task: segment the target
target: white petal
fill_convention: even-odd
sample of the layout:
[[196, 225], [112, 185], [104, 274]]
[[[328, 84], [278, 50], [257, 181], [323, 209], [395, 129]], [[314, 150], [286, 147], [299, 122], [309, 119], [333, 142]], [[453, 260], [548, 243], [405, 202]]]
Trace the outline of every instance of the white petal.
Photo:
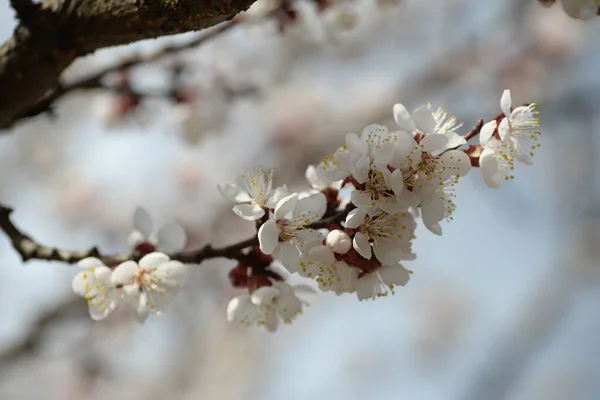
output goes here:
[[249, 202], [252, 200], [250, 196], [246, 191], [235, 184], [226, 182], [217, 185], [217, 188], [220, 193], [224, 197], [228, 200], [236, 203]]
[[294, 292], [294, 288], [286, 282], [284, 281], [276, 281], [270, 286], [273, 288], [277, 289], [279, 292], [279, 296], [277, 300], [287, 300], [287, 298], [295, 296]]
[[178, 223], [171, 222], [161, 227], [157, 233], [157, 243], [158, 249], [162, 251], [167, 253], [179, 251], [183, 249], [185, 245], [186, 239], [186, 234], [182, 227]]
[[305, 229], [296, 231], [296, 237], [297, 241], [301, 243], [308, 242], [312, 242], [316, 241], [321, 242], [326, 238], [320, 231], [308, 228]]
[[277, 315], [274, 311], [274, 309], [266, 313], [265, 318], [265, 328], [270, 332], [274, 332], [277, 330], [279, 323], [279, 319]]
[[511, 110], [510, 110], [512, 102], [510, 90], [506, 89], [503, 93], [501, 99], [500, 105], [502, 110], [506, 117], [510, 117], [511, 115]]
[[498, 131], [500, 138], [503, 142], [507, 143], [508, 139], [510, 136], [510, 125], [509, 120], [508, 118], [504, 118], [500, 123], [498, 127]]
[[404, 183], [402, 171], [399, 169], [395, 169], [389, 176], [387, 184], [392, 190], [396, 196], [400, 195], [404, 190]]
[[320, 263], [324, 264], [328, 264], [336, 262], [334, 253], [327, 247], [322, 245], [312, 247], [309, 252], [310, 256]]
[[322, 190], [326, 188], [327, 184], [322, 180], [320, 175], [318, 174], [316, 166], [310, 165], [306, 168], [305, 176], [311, 187], [312, 187], [318, 190]]
[[435, 133], [436, 122], [431, 112], [427, 106], [423, 105], [414, 110], [413, 114], [413, 118], [415, 122], [417, 129], [425, 133]]
[[114, 311], [118, 305], [119, 293], [115, 290], [110, 290], [106, 295], [105, 299], [100, 304], [96, 305], [89, 305], [89, 311], [90, 317], [94, 320], [99, 321], [104, 319]]
[[81, 272], [77, 274], [74, 278], [72, 282], [72, 290], [77, 294], [81, 296], [85, 296], [88, 291], [88, 285], [93, 285], [95, 279], [93, 274], [88, 271], [84, 271], [86, 272]]
[[274, 215], [276, 219], [282, 219], [292, 213], [298, 202], [298, 193], [292, 193], [279, 201], [276, 206]]
[[143, 323], [148, 317], [150, 313], [150, 310], [148, 300], [148, 295], [144, 292], [143, 291], [140, 295], [139, 304], [136, 310], [135, 317], [136, 321], [140, 323]]
[[366, 146], [365, 142], [361, 140], [357, 134], [353, 133], [348, 133], [345, 137], [345, 141], [348, 151], [352, 153], [360, 154], [364, 154], [366, 151]]
[[290, 194], [288, 190], [287, 185], [282, 185], [276, 189], [272, 196], [268, 199], [266, 203], [266, 207], [274, 209], [279, 201]]
[[357, 162], [352, 170], [352, 175], [356, 180], [356, 181], [360, 183], [365, 183], [369, 179], [370, 161], [368, 156], [364, 155]]
[[373, 246], [373, 250], [377, 259], [383, 264], [393, 264], [398, 262], [402, 259], [404, 255], [400, 246], [397, 241], [380, 241]]
[[347, 175], [347, 173], [350, 173], [354, 167], [356, 163], [360, 157], [360, 153], [351, 153], [346, 150], [338, 150], [334, 155], [334, 159], [337, 164], [338, 168], [346, 172], [346, 175], [337, 179], [344, 179]]
[[285, 321], [290, 320], [300, 313], [302, 309], [302, 303], [296, 296], [292, 294], [292, 296], [287, 296], [278, 300], [275, 305], [277, 312], [281, 317]]
[[181, 286], [186, 282], [188, 275], [188, 267], [184, 264], [176, 260], [172, 260], [164, 263], [159, 266], [156, 270], [152, 272], [152, 275], [157, 277], [163, 281], [163, 285], [165, 288], [169, 288], [173, 286], [177, 288]]
[[124, 262], [117, 266], [113, 272], [111, 277], [113, 284], [118, 285], [124, 285], [134, 280], [139, 269], [138, 264], [134, 261], [130, 260]]
[[406, 205], [399, 202], [394, 198], [380, 198], [377, 205], [381, 210], [387, 212], [385, 213], [393, 214], [404, 211], [408, 208]]
[[126, 306], [135, 310], [139, 305], [140, 292], [140, 288], [138, 284], [132, 284], [126, 285], [121, 289], [121, 297]]
[[280, 294], [279, 290], [271, 286], [263, 286], [258, 289], [252, 293], [251, 297], [252, 303], [258, 306], [261, 306], [273, 303], [274, 299]]
[[351, 229], [355, 229], [362, 225], [367, 214], [367, 210], [364, 208], [357, 208], [350, 211], [347, 215], [345, 223], [346, 227]]
[[229, 303], [227, 309], [227, 318], [229, 322], [238, 321], [247, 324], [251, 324], [256, 321], [259, 313], [258, 307], [251, 302], [250, 295], [246, 294], [233, 298]]
[[356, 292], [358, 299], [362, 301], [366, 299], [371, 298], [375, 293], [375, 286], [378, 282], [379, 278], [373, 273], [370, 273], [358, 279], [356, 286]]
[[298, 250], [295, 246], [288, 242], [282, 244], [279, 254], [279, 260], [285, 268], [289, 270], [294, 268], [300, 261], [300, 254]]
[[421, 205], [422, 218], [425, 225], [427, 226], [431, 226], [443, 220], [445, 216], [446, 206], [444, 201], [438, 197], [434, 197], [432, 200], [427, 203]]
[[149, 237], [153, 232], [153, 222], [151, 217], [147, 210], [141, 207], [137, 207], [134, 213], [133, 220], [133, 228], [139, 231], [147, 237]]
[[480, 133], [480, 145], [485, 146], [491, 138], [495, 131], [497, 126], [497, 122], [496, 120], [492, 120], [487, 123], [481, 128]]
[[453, 175], [464, 176], [470, 171], [471, 167], [471, 162], [469, 157], [464, 151], [456, 150], [450, 150], [443, 154], [441, 157], [445, 164], [446, 168], [445, 175], [451, 176]]
[[336, 286], [336, 293], [347, 292], [355, 292], [358, 279], [358, 269], [349, 267], [345, 262], [336, 262], [336, 268], [337, 276], [340, 280]]
[[419, 196], [415, 193], [412, 191], [408, 190], [404, 190], [397, 198], [399, 203], [405, 206], [406, 207], [416, 207], [420, 204], [421, 200]]
[[161, 252], [154, 252], [149, 254], [148, 254], [141, 258], [139, 262], [139, 266], [147, 270], [152, 270], [165, 263], [170, 260], [169, 256]]
[[421, 157], [421, 152], [416, 142], [411, 134], [400, 131], [392, 134], [396, 139], [394, 142], [395, 151], [390, 160], [390, 166], [399, 167], [403, 166], [407, 162], [411, 162], [410, 167], [416, 167], [415, 161], [420, 161]]
[[377, 203], [373, 201], [370, 193], [356, 190], [351, 191], [351, 201], [355, 206], [360, 207], [374, 207]]
[[95, 269], [93, 273], [96, 281], [99, 285], [107, 285], [111, 286], [112, 285], [111, 280], [112, 270], [106, 266], [102, 266]]
[[412, 117], [404, 105], [398, 103], [393, 106], [393, 110], [394, 118], [397, 124], [403, 131], [411, 133], [416, 130], [416, 127]]
[[467, 142], [464, 138], [464, 137], [454, 132], [448, 132], [443, 135], [448, 139], [447, 148], [456, 148], [461, 146], [467, 143]]
[[484, 181], [488, 187], [496, 189], [500, 186], [500, 180], [498, 174], [499, 163], [496, 158], [492, 149], [488, 148], [484, 148], [480, 156], [479, 161], [481, 171]]
[[149, 312], [158, 315], [162, 314], [167, 311], [170, 304], [174, 298], [173, 294], [168, 292], [166, 294], [155, 292], [148, 292], [148, 302]]
[[403, 267], [399, 264], [394, 265], [383, 265], [378, 271], [381, 278], [383, 282], [387, 285], [392, 285], [405, 286], [409, 279], [410, 275], [408, 271]]
[[94, 268], [105, 267], [105, 265], [102, 261], [97, 258], [93, 257], [88, 257], [79, 261], [77, 264], [78, 267], [86, 269]]
[[436, 235], [441, 236], [442, 236], [442, 229], [440, 224], [438, 223], [430, 225], [426, 225], [427, 229], [429, 230]]
[[356, 232], [354, 236], [353, 241], [353, 247], [360, 255], [366, 259], [371, 259], [372, 253], [372, 249], [370, 244], [368, 240], [364, 234], [360, 232]]
[[521, 151], [517, 150], [515, 150], [514, 155], [517, 160], [526, 165], [533, 165], [533, 161], [531, 159], [529, 155]]
[[239, 204], [233, 207], [234, 213], [243, 219], [252, 221], [257, 220], [264, 216], [265, 212], [260, 206], [252, 204]]
[[259, 229], [258, 234], [259, 244], [261, 251], [265, 254], [269, 254], [273, 253], [279, 242], [279, 237], [280, 231], [275, 221], [273, 220], [267, 220]]
[[309, 195], [305, 195], [299, 196], [298, 201], [294, 210], [293, 213], [294, 216], [304, 214], [308, 215], [308, 217], [312, 222], [312, 220], [321, 218], [325, 213], [327, 208], [327, 200], [324, 194], [320, 192], [310, 193]]
[[429, 134], [424, 137], [419, 143], [423, 150], [428, 153], [433, 153], [444, 149], [448, 143], [448, 139], [444, 135], [434, 134]]

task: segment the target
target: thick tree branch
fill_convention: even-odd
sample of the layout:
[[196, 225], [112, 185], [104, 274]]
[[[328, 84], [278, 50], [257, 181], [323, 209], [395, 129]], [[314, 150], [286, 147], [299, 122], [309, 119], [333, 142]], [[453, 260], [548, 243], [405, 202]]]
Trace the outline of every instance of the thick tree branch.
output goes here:
[[29, 6], [22, 0], [11, 0], [21, 20], [13, 35], [0, 49], [0, 129], [9, 127], [20, 118], [34, 114], [31, 109], [37, 104], [39, 109], [43, 109], [45, 105], [39, 105], [40, 100], [47, 97], [58, 98], [65, 90], [58, 84], [61, 72], [78, 57], [91, 53], [100, 48], [125, 44], [140, 40], [204, 29], [230, 19], [239, 12], [247, 9], [255, 0], [102, 0], [78, 0], [62, 1], [54, 8], [55, 0], [48, 0], [41, 5]]
[[[0, 228], [9, 238], [16, 251], [20, 254], [23, 261], [34, 259], [50, 261], [57, 261], [71, 264], [76, 263], [86, 257], [96, 257], [103, 261], [105, 265], [112, 266], [116, 265], [127, 260], [139, 260], [144, 254], [137, 253], [114, 255], [101, 255], [97, 247], [82, 251], [75, 251], [55, 248], [43, 245], [33, 240], [13, 223], [10, 217], [12, 209], [0, 204]], [[257, 235], [253, 237], [225, 247], [217, 248], [207, 245], [199, 249], [169, 254], [170, 258], [181, 262], [198, 264], [208, 259], [217, 258], [227, 258], [243, 262], [246, 258], [243, 250], [259, 244]], [[354, 207], [350, 204], [344, 209], [339, 211], [327, 218], [309, 225], [313, 229], [327, 228], [332, 224], [339, 224]]]

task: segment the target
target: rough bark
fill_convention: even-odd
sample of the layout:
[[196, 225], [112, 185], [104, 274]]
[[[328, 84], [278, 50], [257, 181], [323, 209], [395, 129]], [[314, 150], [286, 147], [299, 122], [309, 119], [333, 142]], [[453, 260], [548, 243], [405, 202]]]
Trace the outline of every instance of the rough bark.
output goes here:
[[0, 47], [0, 129], [9, 127], [18, 119], [28, 116], [37, 103], [50, 93], [59, 89], [59, 79], [61, 72], [77, 58], [91, 53], [100, 48], [130, 43], [135, 41], [207, 28], [229, 19], [250, 6], [255, 0], [48, 0], [44, 3], [24, 5], [24, 0], [11, 0], [20, 22], [11, 38]]

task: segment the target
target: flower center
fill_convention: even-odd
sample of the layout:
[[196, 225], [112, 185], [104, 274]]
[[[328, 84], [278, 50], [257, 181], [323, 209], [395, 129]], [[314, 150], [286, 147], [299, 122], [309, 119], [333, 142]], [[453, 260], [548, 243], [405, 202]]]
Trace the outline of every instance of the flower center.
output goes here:
[[391, 191], [388, 187], [382, 172], [374, 169], [369, 170], [369, 178], [366, 184], [366, 190], [370, 193], [373, 200], [377, 200], [383, 197], [393, 197], [393, 193]]
[[379, 269], [382, 265], [376, 257], [372, 257], [372, 258], [368, 260], [363, 257], [354, 249], [350, 249], [347, 253], [343, 254], [335, 254], [336, 260], [345, 262], [351, 267], [357, 267], [360, 271], [358, 278], [360, 278]]
[[421, 162], [418, 167], [418, 171], [424, 174], [427, 180], [439, 179], [442, 172], [445, 171], [445, 164], [441, 157], [432, 155], [428, 153], [423, 152], [421, 156]]

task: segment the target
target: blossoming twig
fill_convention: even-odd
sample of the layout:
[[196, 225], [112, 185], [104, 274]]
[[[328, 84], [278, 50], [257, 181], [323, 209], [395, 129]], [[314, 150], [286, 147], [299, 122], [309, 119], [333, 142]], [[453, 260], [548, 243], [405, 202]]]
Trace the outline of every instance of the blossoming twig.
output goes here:
[[[48, 246], [38, 243], [16, 226], [10, 218], [13, 209], [0, 204], [0, 228], [9, 237], [15, 250], [20, 254], [23, 261], [34, 259], [49, 261], [56, 261], [73, 264], [89, 257], [99, 258], [106, 265], [115, 265], [128, 260], [138, 261], [145, 254], [138, 252], [128, 254], [112, 255], [102, 255], [97, 247], [93, 247], [87, 250], [66, 250]], [[169, 254], [170, 258], [181, 262], [198, 264], [208, 259], [217, 258], [227, 258], [242, 262], [248, 260], [242, 250], [258, 245], [258, 236], [255, 236], [240, 242], [224, 247], [216, 248], [211, 245], [207, 245], [199, 249], [177, 252]], [[315, 222], [310, 227], [314, 229], [321, 229], [333, 224], [339, 224], [354, 207], [350, 203], [346, 208], [326, 219]]]

